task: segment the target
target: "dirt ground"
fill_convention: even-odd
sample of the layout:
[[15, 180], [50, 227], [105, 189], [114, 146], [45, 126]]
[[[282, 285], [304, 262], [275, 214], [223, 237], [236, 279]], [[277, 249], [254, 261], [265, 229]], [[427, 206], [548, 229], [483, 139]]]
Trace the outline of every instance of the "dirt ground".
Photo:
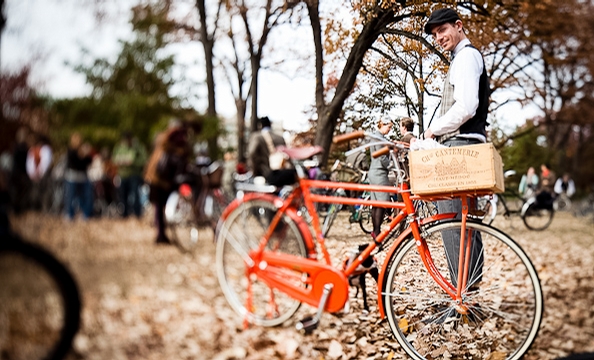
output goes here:
[[[153, 243], [155, 234], [148, 216], [142, 220], [102, 219], [67, 221], [62, 218], [34, 213], [28, 213], [12, 219], [12, 227], [27, 239], [41, 244], [50, 250], [72, 270], [82, 291], [83, 303], [82, 326], [68, 359], [311, 359], [407, 359], [406, 355], [392, 338], [387, 324], [377, 316], [376, 297], [370, 296], [370, 314], [363, 313], [360, 297], [349, 314], [324, 314], [321, 326], [311, 335], [301, 335], [294, 327], [296, 321], [316, 310], [304, 305], [292, 320], [278, 328], [243, 327], [242, 318], [235, 314], [227, 304], [216, 279], [214, 261], [215, 248], [212, 241], [205, 241], [195, 255], [182, 254], [174, 246], [158, 246]], [[594, 351], [594, 224], [578, 219], [567, 213], [557, 213], [550, 228], [542, 232], [527, 231], [519, 220], [496, 219], [495, 225], [518, 241], [532, 259], [539, 273], [545, 296], [545, 312], [540, 334], [525, 359], [554, 359], [573, 353]], [[355, 223], [349, 228], [347, 213], [342, 213], [330, 232], [328, 244], [336, 253], [368, 239]]]

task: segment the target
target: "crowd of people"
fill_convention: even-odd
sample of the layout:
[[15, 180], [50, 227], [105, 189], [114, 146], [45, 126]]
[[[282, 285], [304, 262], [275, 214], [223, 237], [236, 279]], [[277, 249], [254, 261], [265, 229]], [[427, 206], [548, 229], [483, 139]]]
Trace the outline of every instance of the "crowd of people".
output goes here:
[[560, 177], [557, 178], [555, 172], [551, 170], [549, 165], [545, 163], [540, 165], [540, 175], [536, 174], [534, 167], [529, 167], [526, 173], [522, 175], [518, 188], [518, 192], [523, 198], [527, 199], [532, 197], [536, 197], [537, 201], [544, 206], [552, 206], [555, 199], [561, 196], [570, 198], [574, 195], [576, 190], [574, 182], [569, 173], [565, 173]]
[[146, 148], [130, 133], [123, 133], [121, 141], [112, 150], [106, 147], [97, 150], [77, 132], [72, 133], [65, 153], [58, 157], [47, 136], [34, 133], [25, 128], [21, 128], [16, 133], [15, 142], [11, 149], [3, 153], [0, 161], [3, 187], [8, 190], [10, 207], [16, 215], [28, 210], [61, 213], [70, 221], [79, 215], [85, 219], [104, 215], [110, 206], [113, 210], [112, 215], [124, 217], [132, 216], [141, 217], [143, 207], [142, 182], [142, 173], [147, 159]]

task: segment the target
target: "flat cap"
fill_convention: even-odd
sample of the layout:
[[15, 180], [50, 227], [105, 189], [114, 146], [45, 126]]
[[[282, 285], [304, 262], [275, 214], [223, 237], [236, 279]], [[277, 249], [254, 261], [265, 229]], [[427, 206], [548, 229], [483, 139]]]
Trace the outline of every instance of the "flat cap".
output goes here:
[[460, 18], [456, 11], [450, 8], [444, 8], [435, 10], [430, 16], [429, 19], [425, 25], [424, 29], [425, 33], [430, 34], [434, 26], [441, 25], [447, 23], [453, 23], [458, 20], [460, 20]]

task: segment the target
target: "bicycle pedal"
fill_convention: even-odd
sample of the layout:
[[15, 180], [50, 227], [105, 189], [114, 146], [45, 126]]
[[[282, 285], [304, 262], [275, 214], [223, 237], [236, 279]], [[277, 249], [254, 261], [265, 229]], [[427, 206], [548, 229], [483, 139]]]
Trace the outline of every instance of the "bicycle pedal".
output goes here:
[[319, 320], [314, 316], [309, 316], [299, 321], [296, 325], [296, 330], [301, 331], [306, 334], [310, 334], [317, 328], [319, 324]]

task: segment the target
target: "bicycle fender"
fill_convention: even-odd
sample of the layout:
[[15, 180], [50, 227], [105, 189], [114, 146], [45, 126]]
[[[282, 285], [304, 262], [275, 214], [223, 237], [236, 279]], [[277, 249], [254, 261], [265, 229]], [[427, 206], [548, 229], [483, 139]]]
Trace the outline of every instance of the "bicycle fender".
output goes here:
[[[279, 208], [283, 205], [283, 200], [276, 195], [264, 193], [247, 193], [241, 198], [236, 198], [224, 209], [217, 226], [217, 231], [218, 233], [218, 228], [228, 217], [231, 212], [236, 210], [239, 206], [245, 202], [257, 200], [265, 201], [274, 204]], [[309, 258], [317, 258], [315, 243], [311, 232], [307, 224], [299, 215], [296, 209], [291, 207], [286, 209], [285, 213], [297, 226], [302, 236], [306, 246]]]

